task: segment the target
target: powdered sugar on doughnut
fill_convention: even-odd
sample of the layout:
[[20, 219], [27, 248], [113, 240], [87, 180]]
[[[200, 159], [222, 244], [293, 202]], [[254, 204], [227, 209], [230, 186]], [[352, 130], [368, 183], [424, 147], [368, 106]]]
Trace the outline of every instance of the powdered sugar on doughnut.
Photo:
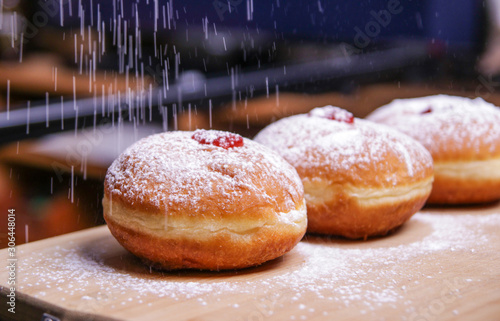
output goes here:
[[227, 149], [237, 147], [243, 147], [244, 143], [242, 136], [228, 132], [213, 131], [203, 130], [196, 130], [191, 138], [197, 141], [201, 144], [208, 144], [220, 147]]
[[[128, 148], [108, 169], [105, 185], [108, 197], [112, 200], [125, 200], [132, 206], [145, 206], [155, 212], [168, 212], [172, 209], [182, 208], [185, 213], [200, 214], [210, 216], [218, 209], [228, 209], [240, 207], [239, 212], [245, 212], [244, 206], [258, 206], [262, 204], [271, 204], [277, 211], [284, 212], [295, 208], [295, 203], [299, 203], [302, 196], [302, 184], [295, 170], [279, 156], [267, 148], [245, 138], [243, 147], [225, 148], [201, 143], [191, 138], [193, 132], [168, 132], [147, 137]], [[255, 203], [250, 205], [244, 200], [251, 196]], [[206, 132], [207, 137], [218, 132]], [[213, 203], [206, 201], [213, 199]]]
[[353, 123], [354, 119], [353, 114], [345, 110], [338, 107], [330, 106], [324, 106], [326, 107], [316, 108], [312, 109], [308, 114], [309, 116], [314, 117], [319, 117], [338, 121], [348, 123]]
[[368, 119], [393, 127], [419, 140], [431, 153], [435, 158], [464, 159], [474, 159], [475, 155], [480, 158], [488, 154], [500, 155], [500, 109], [480, 98], [473, 99], [443, 95], [425, 97], [409, 99], [398, 99], [378, 109], [370, 115]]
[[382, 186], [394, 185], [432, 167], [432, 159], [428, 152], [417, 142], [409, 137], [387, 127], [359, 119], [352, 124], [345, 123], [318, 117], [311, 117], [307, 115], [297, 115], [282, 119], [268, 126], [256, 136], [255, 140], [275, 150], [296, 168], [300, 175], [314, 169], [320, 177], [323, 171], [337, 173], [339, 181], [345, 173], [349, 173], [349, 180], [363, 184], [367, 173], [375, 179], [376, 183]]

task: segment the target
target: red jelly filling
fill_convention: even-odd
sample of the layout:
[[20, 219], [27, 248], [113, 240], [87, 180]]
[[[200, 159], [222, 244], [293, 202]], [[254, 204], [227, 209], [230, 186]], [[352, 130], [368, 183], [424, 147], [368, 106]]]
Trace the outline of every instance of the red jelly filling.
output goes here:
[[420, 114], [424, 114], [431, 113], [432, 112], [432, 108], [433, 107], [429, 106], [424, 110], [420, 112]]
[[202, 144], [212, 145], [224, 148], [226, 149], [236, 147], [240, 147], [244, 146], [243, 137], [237, 134], [229, 133], [230, 132], [214, 131], [198, 130], [194, 132], [191, 138]]
[[329, 106], [319, 108], [315, 108], [309, 112], [309, 116], [318, 117], [334, 120], [351, 124], [354, 123], [354, 118], [353, 114], [343, 109], [337, 107]]

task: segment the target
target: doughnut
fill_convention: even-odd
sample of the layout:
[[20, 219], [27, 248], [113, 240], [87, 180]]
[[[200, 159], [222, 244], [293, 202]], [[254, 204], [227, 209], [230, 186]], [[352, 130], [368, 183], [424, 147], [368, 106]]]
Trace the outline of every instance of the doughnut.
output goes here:
[[435, 179], [428, 203], [433, 204], [471, 204], [495, 201], [500, 199], [500, 109], [480, 98], [472, 99], [461, 97], [441, 95], [407, 99], [399, 99], [379, 108], [369, 115], [368, 119], [390, 126], [414, 138], [424, 145], [430, 152], [434, 160]]
[[103, 203], [104, 217], [112, 234], [122, 246], [152, 267], [166, 270], [189, 269], [212, 270], [238, 269], [258, 265], [278, 257], [289, 251], [301, 240], [307, 229], [307, 216], [302, 183], [295, 169], [273, 151], [249, 139], [227, 132], [198, 130], [194, 132], [169, 132], [153, 135], [138, 141], [119, 156], [108, 169], [105, 178]]
[[266, 127], [256, 136], [254, 140], [276, 151], [296, 169], [303, 182], [307, 207], [308, 223], [307, 231], [312, 233], [336, 235], [354, 239], [385, 235], [400, 226], [422, 207], [430, 194], [433, 178], [433, 163], [429, 152], [415, 140], [388, 127], [353, 117], [351, 113], [337, 107], [328, 106], [320, 108], [316, 108], [307, 113], [284, 118]]

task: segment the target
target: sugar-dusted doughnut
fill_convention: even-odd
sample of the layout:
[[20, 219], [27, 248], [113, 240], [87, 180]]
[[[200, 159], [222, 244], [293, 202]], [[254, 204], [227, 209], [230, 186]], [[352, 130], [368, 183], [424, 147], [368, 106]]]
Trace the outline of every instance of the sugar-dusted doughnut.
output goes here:
[[130, 147], [113, 162], [105, 176], [104, 217], [112, 234], [128, 250], [152, 266], [168, 270], [185, 268], [209, 270], [234, 269], [254, 266], [278, 257], [290, 250], [298, 243], [306, 231], [307, 219], [302, 183], [295, 169], [273, 151], [246, 138], [228, 132], [198, 130], [194, 132], [169, 132], [150, 136], [139, 141]]
[[355, 118], [348, 112], [337, 107], [327, 106], [322, 108], [316, 108], [307, 114], [296, 115], [282, 119], [266, 127], [256, 136], [255, 140], [275, 150], [297, 169], [304, 185], [308, 214], [308, 232], [339, 235], [349, 238], [364, 238], [377, 235], [384, 235], [402, 224], [421, 208], [429, 195], [433, 179], [433, 170], [432, 159], [429, 153], [421, 144], [409, 137], [385, 126]]
[[500, 199], [500, 109], [480, 98], [472, 99], [460, 97], [443, 95], [407, 99], [398, 99], [387, 105], [381, 107], [369, 115], [368, 119], [385, 124], [413, 137], [424, 145], [430, 152], [434, 160], [435, 177], [432, 192], [427, 202], [437, 204], [462, 204], [488, 202]]

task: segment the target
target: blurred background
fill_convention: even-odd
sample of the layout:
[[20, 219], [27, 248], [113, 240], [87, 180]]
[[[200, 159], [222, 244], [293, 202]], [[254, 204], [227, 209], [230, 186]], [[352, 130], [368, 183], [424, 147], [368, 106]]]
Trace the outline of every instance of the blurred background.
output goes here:
[[282, 117], [307, 111], [314, 107], [330, 104], [346, 108], [359, 117], [396, 98], [416, 97], [441, 93], [482, 98], [500, 106], [498, 91], [500, 63], [500, 5], [498, 0], [431, 0], [291, 1], [216, 0], [170, 1], [164, 0], [0, 0], [0, 247], [6, 247], [8, 209], [16, 209], [17, 244], [28, 242], [103, 224], [101, 203], [104, 177], [107, 168], [123, 149], [144, 136], [166, 130], [223, 129], [252, 137], [264, 126]]

